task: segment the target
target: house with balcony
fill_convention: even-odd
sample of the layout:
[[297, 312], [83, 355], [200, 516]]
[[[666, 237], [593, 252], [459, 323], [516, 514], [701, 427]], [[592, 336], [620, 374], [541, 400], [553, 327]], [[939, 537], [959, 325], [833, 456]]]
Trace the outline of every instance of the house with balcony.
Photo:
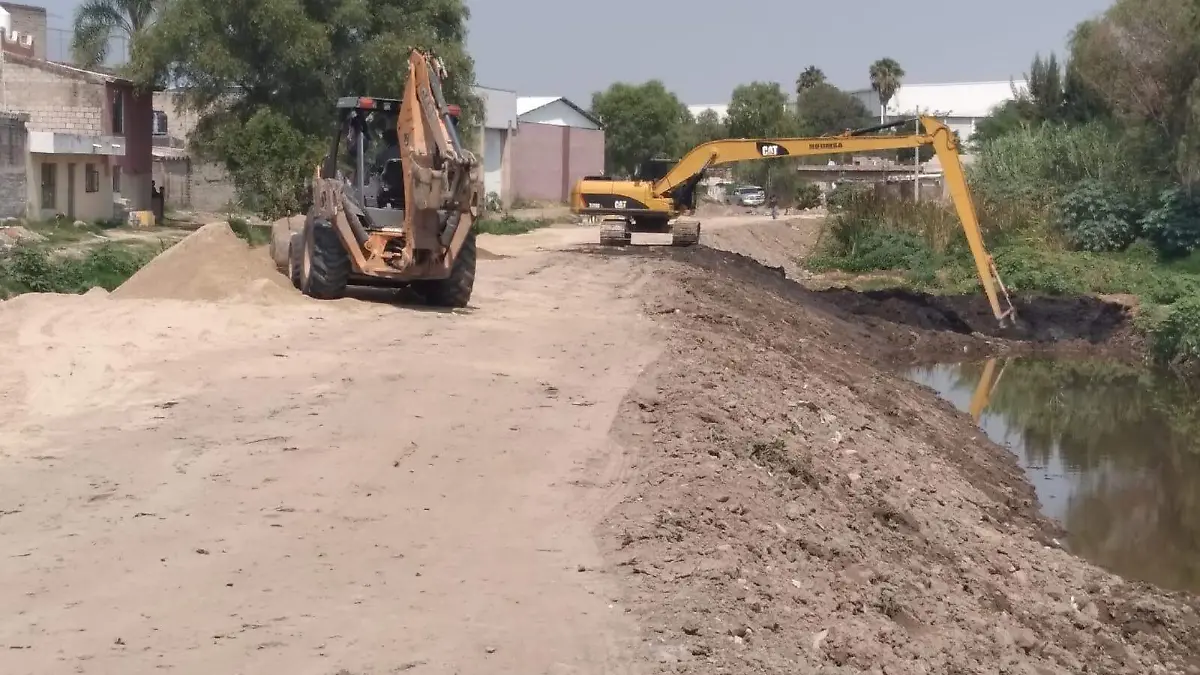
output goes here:
[[38, 37], [11, 30], [0, 41], [3, 47], [0, 65], [0, 110], [21, 115], [26, 127], [25, 152], [27, 187], [26, 218], [64, 218], [89, 221], [119, 217], [123, 211], [151, 209], [153, 108], [151, 92], [138, 90], [132, 81], [107, 72], [87, 70], [38, 58], [34, 46]]

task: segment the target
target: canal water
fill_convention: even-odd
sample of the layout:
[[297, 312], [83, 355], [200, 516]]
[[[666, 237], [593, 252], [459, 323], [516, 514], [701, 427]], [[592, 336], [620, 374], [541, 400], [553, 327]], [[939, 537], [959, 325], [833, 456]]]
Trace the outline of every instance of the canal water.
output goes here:
[[922, 366], [908, 371], [908, 377], [935, 390], [938, 394], [971, 416], [993, 441], [1013, 451], [1038, 494], [1044, 512], [1068, 529], [1067, 547], [1076, 554], [1128, 579], [1148, 581], [1165, 588], [1200, 592], [1200, 392], [1171, 375], [1099, 360], [1055, 360], [1022, 358]]

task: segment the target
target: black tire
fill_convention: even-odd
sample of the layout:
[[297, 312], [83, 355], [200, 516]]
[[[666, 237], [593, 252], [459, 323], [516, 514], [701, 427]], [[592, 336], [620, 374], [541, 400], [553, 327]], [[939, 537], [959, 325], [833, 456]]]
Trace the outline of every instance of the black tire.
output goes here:
[[440, 280], [427, 280], [420, 282], [419, 289], [428, 304], [439, 307], [460, 308], [467, 307], [472, 295], [476, 271], [477, 256], [476, 247], [476, 233], [473, 227], [466, 238], [448, 278]]
[[327, 220], [315, 219], [307, 222], [304, 230], [301, 278], [301, 290], [304, 294], [317, 299], [338, 299], [345, 296], [351, 269], [350, 257], [335, 229]]
[[301, 232], [295, 232], [290, 235], [288, 246], [288, 264], [287, 273], [292, 284], [298, 291], [302, 288], [302, 276], [304, 249], [304, 240]]

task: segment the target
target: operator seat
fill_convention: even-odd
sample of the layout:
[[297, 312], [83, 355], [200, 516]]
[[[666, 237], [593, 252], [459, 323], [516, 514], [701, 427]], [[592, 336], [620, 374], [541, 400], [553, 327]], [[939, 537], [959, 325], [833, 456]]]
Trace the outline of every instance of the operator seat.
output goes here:
[[381, 177], [378, 204], [382, 207], [387, 207], [399, 209], [405, 209], [405, 198], [403, 168], [400, 159], [388, 159], [384, 164]]

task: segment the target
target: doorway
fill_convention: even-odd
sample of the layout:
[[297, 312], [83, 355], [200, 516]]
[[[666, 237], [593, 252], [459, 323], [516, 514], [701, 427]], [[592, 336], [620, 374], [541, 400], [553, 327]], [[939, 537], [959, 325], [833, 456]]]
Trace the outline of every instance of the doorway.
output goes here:
[[76, 171], [76, 163], [67, 163], [67, 206], [66, 214], [69, 219], [75, 220]]

